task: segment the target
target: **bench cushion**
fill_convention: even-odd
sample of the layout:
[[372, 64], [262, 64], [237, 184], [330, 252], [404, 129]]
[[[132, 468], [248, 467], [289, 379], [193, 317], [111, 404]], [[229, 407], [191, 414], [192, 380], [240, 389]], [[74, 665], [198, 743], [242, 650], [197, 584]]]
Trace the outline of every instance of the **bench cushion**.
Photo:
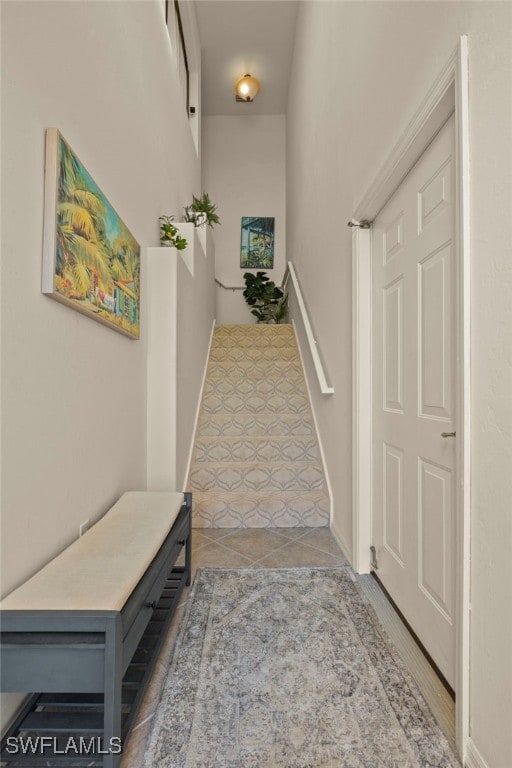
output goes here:
[[133, 590], [142, 577], [164, 541], [179, 513], [184, 500], [183, 493], [163, 492], [126, 492], [104, 516], [81, 537], [27, 581], [0, 602], [0, 610], [97, 610], [120, 611]]

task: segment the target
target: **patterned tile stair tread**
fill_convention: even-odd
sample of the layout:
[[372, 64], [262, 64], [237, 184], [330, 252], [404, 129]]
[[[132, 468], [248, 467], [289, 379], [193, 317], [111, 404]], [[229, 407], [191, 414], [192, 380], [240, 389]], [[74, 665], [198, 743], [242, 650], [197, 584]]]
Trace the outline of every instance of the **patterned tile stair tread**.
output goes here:
[[258, 362], [253, 360], [241, 360], [237, 361], [229, 360], [209, 361], [207, 378], [208, 381], [226, 377], [234, 381], [241, 379], [250, 381], [264, 379], [272, 380], [276, 378], [303, 382], [303, 373], [299, 360], [286, 360], [276, 359], [274, 360], [263, 360]]
[[194, 498], [195, 527], [229, 528], [248, 527], [323, 527], [329, 522], [329, 505], [328, 498], [324, 491], [318, 491], [270, 493], [206, 493], [195, 491]]
[[202, 413], [199, 420], [197, 433], [198, 437], [217, 436], [227, 437], [290, 436], [314, 436], [314, 430], [313, 423], [311, 418], [294, 414], [215, 414], [211, 415]]
[[268, 346], [268, 345], [277, 347], [292, 346], [296, 344], [292, 325], [283, 325], [279, 327], [274, 326], [240, 325], [234, 326], [219, 326], [214, 335], [212, 346], [217, 347], [228, 346], [233, 347]]
[[189, 481], [194, 500], [194, 524], [198, 527], [222, 527], [325, 526], [329, 518], [329, 501], [301, 363], [292, 326], [227, 325], [218, 327], [214, 334], [204, 389]]
[[282, 465], [268, 464], [257, 464], [231, 463], [202, 465], [194, 468], [191, 473], [191, 482], [195, 490], [208, 491], [229, 491], [238, 490], [255, 491], [318, 490], [325, 489], [325, 483], [322, 468], [319, 464], [303, 463], [297, 466], [292, 461]]
[[280, 395], [286, 397], [298, 396], [306, 398], [306, 388], [303, 380], [277, 376], [272, 378], [266, 377], [252, 379], [246, 378], [230, 378], [207, 379], [203, 392], [203, 397], [214, 396], [226, 402], [233, 397], [241, 397], [253, 395], [258, 395], [264, 398], [268, 398], [274, 395]]
[[213, 462], [245, 462], [264, 463], [268, 462], [281, 463], [291, 461], [298, 462], [319, 462], [319, 451], [317, 442], [314, 437], [296, 437], [285, 435], [280, 435], [272, 438], [264, 436], [258, 437], [198, 437], [195, 444], [194, 463], [199, 464]]
[[202, 400], [202, 408], [204, 413], [246, 413], [271, 414], [275, 413], [284, 414], [309, 414], [309, 404], [306, 395], [295, 395], [290, 396], [275, 394], [268, 396], [256, 394], [245, 396], [233, 396], [227, 399], [207, 394]]
[[234, 347], [212, 347], [210, 354], [210, 360], [214, 362], [225, 361], [256, 361], [260, 363], [263, 361], [291, 361], [297, 359], [297, 349], [293, 347], [278, 348], [267, 346], [257, 347], [251, 346], [246, 348]]

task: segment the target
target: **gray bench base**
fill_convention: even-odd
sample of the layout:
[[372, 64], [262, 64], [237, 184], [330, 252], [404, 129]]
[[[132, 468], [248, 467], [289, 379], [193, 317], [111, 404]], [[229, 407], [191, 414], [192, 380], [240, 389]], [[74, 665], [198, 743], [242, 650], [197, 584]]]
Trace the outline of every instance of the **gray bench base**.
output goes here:
[[[2, 741], [0, 754], [1, 764], [11, 768], [64, 767], [117, 768], [122, 754], [116, 750], [123, 747], [132, 727], [182, 591], [191, 579], [191, 497], [186, 493], [185, 503], [170, 533], [145, 574], [120, 612], [50, 612], [2, 612], [2, 691], [41, 691], [32, 696]], [[37, 746], [35, 753], [13, 754], [13, 749], [28, 743]], [[185, 547], [185, 567], [173, 567], [183, 547]], [[75, 755], [75, 744], [79, 745], [85, 754]], [[106, 753], [110, 744], [114, 751]]]

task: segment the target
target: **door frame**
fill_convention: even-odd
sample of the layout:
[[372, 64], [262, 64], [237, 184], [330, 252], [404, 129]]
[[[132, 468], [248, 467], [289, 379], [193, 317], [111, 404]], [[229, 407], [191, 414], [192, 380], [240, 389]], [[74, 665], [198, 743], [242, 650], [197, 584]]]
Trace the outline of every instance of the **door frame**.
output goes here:
[[456, 383], [457, 403], [455, 416], [457, 489], [456, 494], [456, 529], [457, 533], [456, 604], [456, 729], [457, 745], [463, 764], [469, 735], [469, 654], [470, 632], [470, 279], [470, 263], [468, 45], [467, 36], [462, 36], [457, 47], [383, 165], [354, 212], [355, 223], [352, 232], [353, 358], [353, 567], [357, 573], [369, 573], [371, 569], [370, 547], [372, 543], [372, 296], [371, 227], [357, 226], [358, 222], [371, 222], [396, 190], [451, 114], [455, 112], [456, 240]]

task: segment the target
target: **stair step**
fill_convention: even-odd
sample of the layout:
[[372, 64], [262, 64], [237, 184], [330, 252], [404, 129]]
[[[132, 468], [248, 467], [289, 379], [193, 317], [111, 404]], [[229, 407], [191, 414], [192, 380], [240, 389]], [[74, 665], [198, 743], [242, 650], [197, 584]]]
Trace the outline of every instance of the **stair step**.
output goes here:
[[329, 500], [325, 491], [311, 491], [272, 493], [205, 493], [197, 491], [193, 496], [193, 526], [198, 528], [261, 527], [313, 527], [329, 525]]
[[197, 438], [195, 445], [194, 464], [200, 464], [204, 462], [262, 462], [315, 462], [320, 459], [317, 441], [314, 437], [301, 437], [277, 436], [272, 438], [262, 437], [207, 437]]
[[198, 491], [227, 492], [238, 491], [256, 492], [271, 491], [308, 491], [325, 489], [325, 483], [322, 469], [320, 465], [311, 464], [297, 465], [290, 463], [280, 465], [263, 464], [255, 465], [239, 463], [221, 464], [195, 465], [192, 469], [190, 476], [190, 486], [193, 492]]
[[290, 395], [274, 394], [267, 397], [259, 394], [255, 394], [244, 396], [234, 395], [226, 399], [215, 394], [206, 394], [203, 398], [202, 404], [203, 414], [210, 414], [222, 413], [231, 414], [245, 413], [254, 414], [309, 414], [309, 402], [306, 394], [294, 394]]
[[279, 348], [267, 346], [257, 347], [251, 345], [246, 348], [238, 347], [212, 347], [210, 354], [210, 358], [212, 362], [223, 361], [273, 361], [277, 360], [290, 361], [297, 360], [298, 352], [295, 347], [289, 347]]
[[189, 483], [193, 496], [193, 522], [198, 527], [231, 527], [324, 526], [328, 524], [330, 505], [301, 362], [293, 326], [227, 325], [215, 328], [196, 435]]
[[239, 378], [235, 379], [231, 378], [208, 378], [205, 384], [203, 396], [215, 395], [225, 400], [231, 397], [248, 397], [252, 395], [258, 395], [265, 398], [269, 398], [274, 395], [280, 395], [284, 397], [289, 397], [294, 395], [307, 396], [304, 381], [287, 379], [279, 373], [271, 377], [269, 376], [257, 379]]
[[212, 341], [212, 347], [239, 347], [243, 348], [260, 346], [281, 348], [287, 346], [293, 346], [296, 344], [293, 326], [289, 325], [225, 325], [216, 327]]
[[268, 379], [281, 378], [290, 381], [304, 382], [303, 372], [298, 358], [291, 360], [243, 360], [235, 361], [231, 360], [213, 361], [208, 362], [207, 381], [225, 378], [235, 381], [242, 379], [250, 381], [257, 381]]
[[249, 323], [224, 323], [216, 325], [215, 329], [216, 333], [223, 333], [227, 334], [231, 333], [242, 332], [245, 334], [257, 333], [262, 334], [266, 334], [279, 333], [283, 334], [287, 333], [293, 335], [293, 326], [291, 323], [269, 324], [260, 324], [253, 321]]
[[197, 432], [198, 437], [209, 437], [219, 436], [223, 437], [294, 436], [315, 436], [312, 420], [309, 413], [305, 414], [251, 414], [246, 413], [228, 414], [224, 413], [212, 414], [202, 413], [199, 420]]
[[297, 350], [295, 340], [287, 337], [283, 338], [278, 336], [274, 337], [254, 337], [234, 339], [230, 338], [221, 338], [214, 336], [212, 340], [212, 349], [254, 349], [267, 348], [276, 350], [287, 349], [293, 350], [296, 354]]

